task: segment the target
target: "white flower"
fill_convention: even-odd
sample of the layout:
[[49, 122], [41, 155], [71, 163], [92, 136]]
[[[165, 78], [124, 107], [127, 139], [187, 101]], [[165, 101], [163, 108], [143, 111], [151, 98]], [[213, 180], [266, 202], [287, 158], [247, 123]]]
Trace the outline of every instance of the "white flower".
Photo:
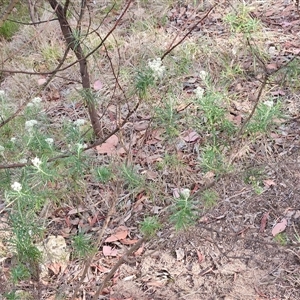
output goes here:
[[4, 90], [0, 90], [0, 97], [4, 97], [6, 93], [5, 92]]
[[16, 137], [13, 137], [9, 140], [13, 143], [17, 142], [16, 141]]
[[27, 105], [27, 107], [33, 107], [35, 105], [33, 103], [29, 102]]
[[15, 191], [20, 192], [22, 189], [22, 185], [18, 182], [14, 182], [11, 186], [11, 188]]
[[77, 149], [79, 152], [82, 148], [83, 149], [87, 147], [87, 144], [76, 143]]
[[2, 154], [5, 150], [5, 149], [1, 144], [0, 146], [0, 154]]
[[32, 164], [37, 168], [39, 169], [42, 162], [41, 161], [38, 157], [35, 157], [35, 158], [31, 160]]
[[52, 144], [53, 146], [54, 140], [53, 138], [46, 138], [45, 140], [51, 148]]
[[35, 120], [28, 120], [30, 121], [26, 121], [25, 124], [25, 129], [30, 132], [31, 132], [34, 126], [38, 124], [39, 123]]
[[264, 104], [269, 107], [270, 107], [270, 108], [274, 106], [274, 102], [271, 100], [267, 101], [265, 101]]
[[188, 199], [190, 196], [190, 191], [191, 193], [190, 189], [181, 189], [180, 193], [182, 197], [183, 195], [184, 199]]
[[31, 102], [36, 105], [40, 104], [42, 101], [43, 100], [39, 97], [34, 97], [36, 98], [33, 98]]
[[148, 64], [149, 68], [153, 71], [153, 75], [156, 80], [159, 79], [161, 79], [163, 77], [166, 67], [162, 65], [162, 62], [160, 58], [157, 58], [153, 60], [148, 62]]
[[26, 164], [27, 163], [27, 159], [23, 158], [24, 159], [20, 159], [19, 162], [19, 163]]
[[194, 92], [195, 92], [196, 96], [198, 99], [202, 99], [202, 98], [204, 94], [204, 89], [201, 87], [197, 87]]
[[203, 70], [199, 72], [199, 76], [204, 82], [205, 80], [208, 75], [209, 74], [205, 71]]
[[78, 127], [84, 125], [86, 121], [83, 119], [77, 119], [76, 122], [75, 120], [73, 124]]

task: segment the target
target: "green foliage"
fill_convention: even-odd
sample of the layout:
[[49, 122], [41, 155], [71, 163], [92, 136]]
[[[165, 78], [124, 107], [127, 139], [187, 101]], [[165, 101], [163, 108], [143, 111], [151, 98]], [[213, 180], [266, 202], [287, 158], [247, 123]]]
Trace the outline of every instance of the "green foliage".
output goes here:
[[179, 198], [175, 199], [174, 198], [175, 203], [172, 208], [172, 212], [170, 217], [170, 221], [175, 224], [175, 229], [177, 230], [186, 229], [190, 226], [194, 224], [196, 217], [196, 210], [192, 201], [189, 196], [190, 191], [189, 190], [185, 190], [180, 193], [180, 194]]
[[145, 182], [143, 177], [136, 172], [132, 166], [128, 166], [124, 164], [122, 167], [122, 176], [125, 183], [129, 188], [134, 189], [138, 189], [144, 186]]
[[146, 217], [143, 221], [140, 226], [140, 229], [143, 234], [148, 237], [154, 236], [156, 233], [162, 226], [159, 221], [158, 219], [159, 218], [155, 216], [153, 217]]
[[287, 234], [284, 232], [280, 232], [282, 233], [278, 233], [274, 238], [275, 242], [279, 243], [282, 246], [287, 246], [289, 242], [289, 240]]
[[230, 30], [234, 33], [242, 33], [247, 35], [258, 32], [261, 26], [260, 21], [254, 18], [250, 15], [248, 7], [246, 5], [242, 5], [241, 7], [237, 9], [234, 13], [230, 13], [225, 16], [224, 21], [230, 26]]
[[203, 128], [203, 125], [207, 131], [211, 133], [216, 133], [219, 131], [225, 130], [229, 134], [233, 133], [235, 129], [233, 124], [226, 118], [227, 112], [224, 106], [223, 99], [223, 95], [217, 92], [211, 91], [213, 90], [208, 90], [203, 97], [196, 97], [194, 101], [199, 107], [202, 113], [202, 118], [198, 121], [199, 125], [198, 126]]
[[96, 168], [94, 173], [95, 173], [96, 180], [97, 180], [103, 183], [107, 183], [112, 177], [113, 176], [112, 171], [109, 167], [103, 166]]
[[227, 171], [228, 167], [226, 166], [226, 162], [221, 151], [220, 150], [218, 145], [210, 145], [208, 144], [201, 149], [200, 164], [204, 172], [212, 171], [213, 172], [217, 175], [221, 174]]
[[16, 23], [8, 20], [3, 23], [3, 24], [0, 28], [0, 35], [5, 38], [5, 39], [10, 40], [13, 36], [18, 30], [19, 29], [19, 25]]
[[8, 293], [3, 294], [5, 295], [3, 296], [8, 300], [23, 300], [20, 295], [16, 294], [16, 291], [12, 291]]
[[178, 136], [179, 132], [177, 128], [177, 122], [179, 118], [178, 112], [177, 114], [176, 111], [176, 104], [175, 99], [171, 96], [168, 97], [163, 99], [162, 102], [161, 107], [156, 108], [156, 120], [158, 124], [164, 128], [165, 128], [167, 136], [172, 138]]
[[75, 257], [83, 258], [95, 252], [96, 250], [92, 242], [91, 237], [91, 236], [82, 232], [80, 232], [75, 236], [73, 237], [73, 241], [72, 245], [74, 250], [74, 253]]
[[12, 282], [15, 284], [22, 280], [30, 279], [31, 275], [28, 269], [24, 264], [19, 263], [11, 269], [11, 274], [10, 272]]
[[154, 81], [153, 72], [149, 69], [144, 70], [146, 71], [138, 71], [135, 80], [135, 87], [139, 96], [139, 97], [144, 98], [147, 96], [147, 93], [150, 86], [154, 85], [155, 79]]
[[218, 195], [216, 191], [212, 190], [206, 190], [202, 193], [201, 197], [201, 201], [202, 199], [205, 208], [210, 208], [214, 207], [217, 203]]
[[283, 114], [281, 110], [281, 104], [282, 103], [278, 102], [274, 104], [272, 100], [271, 100], [259, 104], [252, 118], [248, 124], [246, 126], [246, 132], [254, 134], [255, 133], [266, 133], [274, 128], [276, 124], [276, 121], [283, 118]]

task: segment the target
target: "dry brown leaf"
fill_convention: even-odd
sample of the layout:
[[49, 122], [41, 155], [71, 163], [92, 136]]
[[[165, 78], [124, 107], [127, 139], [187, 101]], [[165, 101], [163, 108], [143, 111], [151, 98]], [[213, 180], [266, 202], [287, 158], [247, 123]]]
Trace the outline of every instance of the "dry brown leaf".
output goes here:
[[139, 122], [136, 122], [133, 127], [135, 127], [133, 128], [137, 131], [142, 131], [147, 129], [149, 125], [149, 122], [143, 121]]
[[280, 223], [278, 223], [273, 227], [272, 231], [272, 235], [275, 236], [280, 233], [284, 231], [286, 229], [287, 223], [287, 219], [283, 218]]
[[48, 269], [49, 269], [56, 275], [58, 275], [60, 273], [62, 265], [59, 263], [54, 262], [52, 263], [47, 265]]
[[261, 223], [259, 231], [260, 233], [264, 232], [264, 231], [266, 227], [269, 216], [269, 212], [268, 212], [264, 213], [264, 214], [261, 220]]
[[122, 226], [124, 228], [119, 228], [119, 231], [117, 228], [117, 232], [113, 234], [105, 240], [106, 243], [111, 242], [122, 240], [126, 238], [129, 232], [129, 231], [126, 227]]
[[93, 85], [94, 89], [97, 91], [102, 89], [103, 85], [101, 81], [100, 80], [96, 80]]
[[268, 179], [267, 180], [263, 180], [264, 185], [268, 188], [271, 186], [276, 186], [277, 185], [274, 180]]
[[130, 245], [134, 244], [138, 242], [138, 239], [131, 240], [129, 239], [124, 239], [120, 240], [121, 243], [125, 245]]
[[164, 286], [165, 284], [165, 282], [159, 281], [154, 281], [154, 280], [149, 282], [148, 281], [147, 286], [160, 287]]
[[103, 246], [103, 250], [102, 251], [104, 256], [117, 256], [118, 252], [117, 249], [113, 249], [112, 247], [108, 246]]
[[205, 258], [203, 254], [201, 254], [201, 253], [197, 248], [196, 250], [198, 258], [198, 260], [199, 264], [203, 262]]
[[189, 133], [185, 136], [182, 138], [187, 142], [193, 142], [197, 141], [200, 137], [200, 136], [197, 132], [193, 131]]
[[140, 256], [142, 253], [144, 249], [144, 243], [135, 253], [134, 251], [134, 256]]

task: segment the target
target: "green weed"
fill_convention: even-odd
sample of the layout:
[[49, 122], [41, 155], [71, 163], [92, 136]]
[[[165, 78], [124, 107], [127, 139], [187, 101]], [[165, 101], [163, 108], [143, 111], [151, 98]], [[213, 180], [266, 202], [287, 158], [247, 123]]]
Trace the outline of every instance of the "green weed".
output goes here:
[[75, 237], [74, 235], [73, 240], [72, 244], [74, 252], [74, 256], [79, 258], [83, 258], [88, 256], [95, 252], [96, 250], [92, 242], [91, 237], [91, 236], [85, 233], [81, 232], [79, 232]]
[[210, 208], [214, 207], [217, 203], [218, 195], [216, 191], [212, 190], [206, 190], [202, 193], [201, 197], [201, 201], [202, 199], [205, 208]]
[[281, 104], [280, 102], [274, 103], [273, 100], [269, 100], [259, 104], [252, 118], [248, 124], [247, 124], [245, 129], [246, 132], [251, 134], [260, 133], [266, 133], [270, 131], [276, 126], [276, 122], [278, 122], [278, 120], [283, 118], [284, 116], [281, 109]]
[[274, 237], [275, 242], [279, 243], [282, 246], [287, 246], [289, 242], [289, 240], [287, 234], [283, 232], [282, 232], [278, 234]]
[[146, 217], [143, 221], [140, 226], [140, 229], [143, 234], [148, 237], [153, 237], [162, 226], [159, 222], [158, 217], [154, 216], [156, 217]]
[[171, 209], [171, 213], [170, 220], [175, 225], [175, 229], [178, 230], [186, 229], [190, 226], [193, 225], [196, 219], [196, 210], [193, 202], [190, 197], [190, 191], [186, 189], [179, 193], [180, 194], [179, 198], [175, 199], [174, 200], [174, 204]]
[[260, 21], [254, 18], [249, 14], [250, 12], [247, 6], [243, 5], [238, 8], [232, 13], [227, 14], [224, 19], [225, 22], [230, 26], [230, 30], [234, 33], [242, 33], [247, 35], [252, 34], [258, 32], [261, 26]]

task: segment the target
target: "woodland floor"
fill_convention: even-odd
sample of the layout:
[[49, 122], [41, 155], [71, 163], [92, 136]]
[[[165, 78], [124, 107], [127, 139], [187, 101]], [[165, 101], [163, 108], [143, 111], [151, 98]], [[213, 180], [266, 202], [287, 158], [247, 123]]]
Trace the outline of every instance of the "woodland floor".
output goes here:
[[[281, 130], [258, 140], [247, 148], [247, 155], [241, 154], [238, 147], [236, 163], [240, 170], [220, 177], [212, 186], [218, 195], [217, 203], [210, 208], [201, 207], [201, 216], [195, 225], [185, 231], [178, 232], [168, 227], [160, 231], [158, 237], [144, 244], [141, 252], [121, 265], [100, 299], [193, 300], [226, 299], [259, 300], [300, 299], [300, 207], [299, 203], [300, 191], [300, 92], [276, 87], [272, 91], [281, 95], [290, 118], [281, 126]], [[124, 136], [135, 143], [130, 158], [151, 181], [162, 180], [150, 166], [166, 153], [179, 155], [186, 166], [164, 170], [164, 188], [170, 196], [173, 189], [179, 186], [190, 187], [195, 193], [208, 179], [198, 174], [195, 149], [202, 139], [187, 144], [183, 151], [176, 151], [176, 147], [165, 144], [160, 138], [163, 131], [139, 128], [144, 121], [148, 124], [147, 105], [143, 105], [140, 111], [130, 119], [123, 132]], [[68, 202], [67, 206], [57, 207], [46, 212], [46, 218], [50, 221], [47, 230], [49, 235], [63, 235], [67, 240], [80, 224], [92, 235], [96, 236], [104, 222], [107, 211], [102, 207], [116, 187], [105, 187], [92, 183], [87, 176], [86, 183], [86, 197], [81, 199], [80, 210]], [[252, 16], [260, 20], [265, 31], [270, 34], [270, 40], [265, 44], [276, 45], [282, 59], [300, 53], [300, 17], [294, 4], [290, 1], [283, 0], [269, 1], [251, 1], [255, 7]], [[124, 190], [114, 216], [108, 225], [104, 238], [110, 236], [116, 228], [125, 228], [133, 240], [141, 236], [137, 225], [144, 215], [155, 213], [161, 216], [167, 203], [153, 204], [142, 191], [133, 199]], [[20, 289], [31, 291], [35, 299], [69, 299], [80, 277], [83, 261], [71, 259], [64, 272], [57, 272], [49, 267], [49, 280], [20, 284]], [[118, 256], [104, 254], [100, 248], [92, 263], [77, 299], [91, 299], [95, 289], [118, 260]], [[231, 33], [224, 29], [222, 19], [229, 1], [222, 1], [208, 17], [188, 38], [192, 40], [200, 35], [213, 37], [215, 42], [221, 47], [228, 44]], [[162, 28], [171, 36], [204, 14], [206, 10], [197, 10], [195, 5], [173, 1], [174, 5], [167, 14], [168, 18]], [[59, 121], [59, 116], [63, 114], [75, 119], [81, 116], [80, 107], [75, 109], [66, 106], [62, 98], [53, 99], [56, 93], [62, 95], [70, 87], [60, 87], [58, 91], [45, 92], [43, 96], [48, 102], [48, 113]], [[255, 94], [261, 83], [257, 78], [251, 78], [247, 81], [235, 77], [228, 91], [241, 95], [239, 100], [247, 98], [250, 108], [252, 99], [249, 95]], [[193, 73], [182, 77], [182, 90], [188, 97], [199, 79], [193, 75], [204, 65], [208, 65], [214, 73], [213, 48], [209, 63], [198, 60], [193, 67]], [[288, 223], [284, 233], [284, 241], [276, 241], [272, 234], [272, 228], [284, 218]], [[245, 182], [245, 177], [258, 176], [262, 170], [262, 192], [258, 194], [250, 183]], [[119, 26], [124, 26], [135, 16], [147, 13], [146, 9], [131, 8], [129, 17]], [[116, 241], [108, 244], [121, 251], [128, 246]], [[5, 290], [7, 277], [3, 276], [0, 289]], [[1, 88], [13, 89], [7, 79]], [[99, 156], [99, 161], [108, 161], [108, 157]], [[246, 66], [249, 58], [245, 57], [241, 64]], [[178, 141], [187, 133], [181, 133]], [[5, 210], [0, 217], [5, 218]]]

